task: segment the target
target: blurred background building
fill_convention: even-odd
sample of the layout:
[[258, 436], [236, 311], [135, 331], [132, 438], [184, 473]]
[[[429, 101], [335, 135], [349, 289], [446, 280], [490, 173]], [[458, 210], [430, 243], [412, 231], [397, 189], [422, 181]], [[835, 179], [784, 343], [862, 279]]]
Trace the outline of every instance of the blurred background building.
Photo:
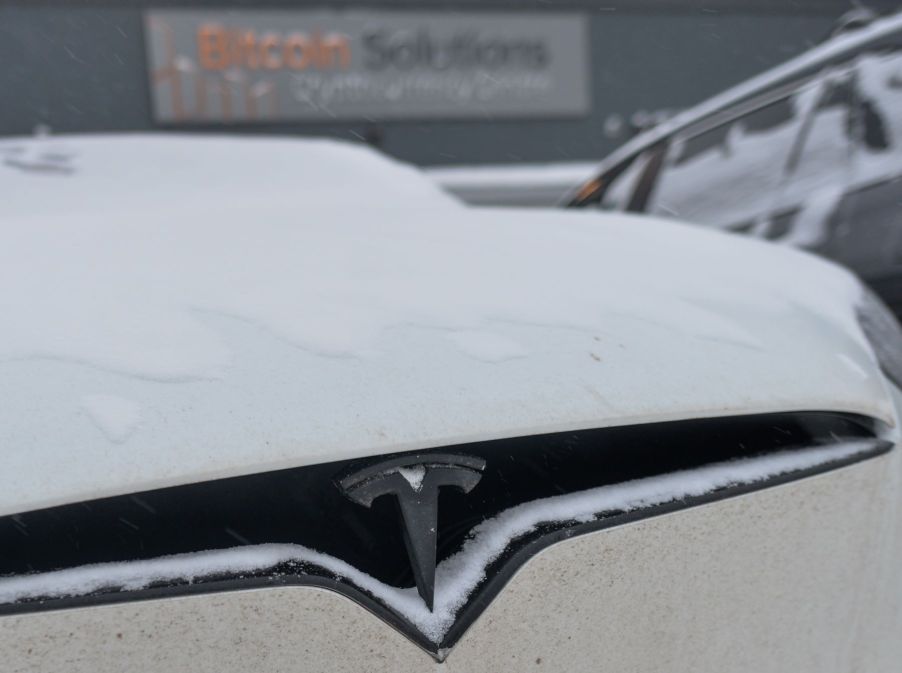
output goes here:
[[[398, 157], [423, 165], [594, 160], [603, 157], [638, 128], [799, 54], [824, 38], [851, 3], [839, 0], [631, 0], [555, 0], [458, 0], [454, 2], [385, 0], [342, 2], [195, 0], [189, 4], [146, 0], [59, 2], [30, 1], [0, 4], [0, 136], [29, 134], [44, 126], [56, 133], [163, 130], [330, 136], [369, 142]], [[898, 3], [875, 0], [869, 5], [880, 12], [894, 8]]]

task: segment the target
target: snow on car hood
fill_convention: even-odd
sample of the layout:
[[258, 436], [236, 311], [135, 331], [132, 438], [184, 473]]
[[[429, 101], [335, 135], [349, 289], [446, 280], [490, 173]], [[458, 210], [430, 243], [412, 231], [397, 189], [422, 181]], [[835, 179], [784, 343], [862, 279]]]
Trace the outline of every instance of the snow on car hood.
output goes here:
[[0, 475], [0, 514], [208, 479], [293, 466], [494, 438], [640, 422], [785, 410], [845, 410], [893, 420], [885, 386], [853, 315], [860, 288], [849, 273], [801, 253], [647, 218], [580, 212], [466, 209], [447, 197], [416, 171], [361, 148], [328, 141], [223, 139], [147, 135], [3, 141], [0, 147], [0, 350], [0, 432], [5, 468]]

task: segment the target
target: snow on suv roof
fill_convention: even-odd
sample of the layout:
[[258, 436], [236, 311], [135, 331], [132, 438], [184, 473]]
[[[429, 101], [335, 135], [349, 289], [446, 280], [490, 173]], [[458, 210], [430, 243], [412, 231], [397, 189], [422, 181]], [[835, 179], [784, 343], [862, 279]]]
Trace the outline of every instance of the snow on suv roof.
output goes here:
[[890, 419], [887, 395], [851, 308], [861, 289], [848, 273], [804, 254], [646, 218], [557, 211], [478, 210], [460, 207], [418, 172], [362, 148], [328, 141], [213, 139], [161, 135], [5, 141], [2, 145], [0, 220], [0, 428], [5, 467], [0, 476], [0, 514], [218, 477], [476, 440], [679, 418], [808, 409], [857, 412]]

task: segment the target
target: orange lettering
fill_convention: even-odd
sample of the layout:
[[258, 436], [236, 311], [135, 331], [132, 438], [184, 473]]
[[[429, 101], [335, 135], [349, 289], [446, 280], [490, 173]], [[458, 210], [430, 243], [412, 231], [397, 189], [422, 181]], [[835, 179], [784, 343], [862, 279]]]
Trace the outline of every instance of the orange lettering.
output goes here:
[[266, 33], [260, 36], [253, 30], [230, 30], [218, 25], [206, 24], [199, 27], [197, 34], [198, 61], [203, 70], [224, 70], [234, 67], [241, 67], [253, 70], [261, 69], [276, 70], [287, 67], [296, 70], [304, 70], [310, 67], [348, 69], [351, 62], [351, 51], [349, 37], [340, 33], [330, 33], [323, 35], [317, 31], [311, 36], [301, 32], [292, 33], [283, 39], [278, 33]]
[[253, 31], [249, 30], [237, 36], [236, 45], [237, 52], [241, 56], [236, 60], [241, 64], [250, 69], [257, 69], [259, 66], [258, 55], [256, 49], [256, 36]]
[[270, 33], [263, 36], [260, 42], [260, 59], [263, 65], [266, 69], [275, 70], [279, 69], [283, 66], [283, 62], [280, 57], [279, 50], [280, 39], [278, 35]]
[[307, 36], [301, 33], [293, 33], [286, 38], [283, 49], [284, 61], [289, 68], [301, 70], [306, 69], [312, 60], [310, 52], [311, 46]]
[[348, 37], [338, 33], [330, 33], [325, 36], [321, 42], [319, 65], [324, 68], [334, 67], [336, 64], [340, 64], [341, 68], [346, 69], [350, 66], [351, 54]]
[[198, 58], [201, 67], [207, 70], [223, 70], [229, 66], [228, 43], [227, 32], [221, 26], [211, 25], [202, 25], [198, 30], [197, 36]]

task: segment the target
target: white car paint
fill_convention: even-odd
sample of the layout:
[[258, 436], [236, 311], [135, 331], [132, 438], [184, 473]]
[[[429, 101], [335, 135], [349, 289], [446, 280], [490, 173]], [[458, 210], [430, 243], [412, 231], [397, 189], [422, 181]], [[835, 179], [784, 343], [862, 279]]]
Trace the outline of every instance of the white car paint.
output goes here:
[[5, 465], [0, 477], [0, 514], [251, 472], [492, 438], [663, 420], [791, 410], [849, 411], [895, 422], [887, 387], [854, 317], [860, 286], [849, 273], [802, 253], [648, 218], [588, 213], [469, 209], [459, 205], [416, 171], [361, 148], [326, 141], [234, 139], [155, 135], [4, 140], [0, 155], [16, 159], [0, 166], [0, 311], [0, 423]]
[[[800, 410], [861, 413], [883, 421], [880, 438], [899, 444], [899, 393], [884, 377], [854, 315], [862, 289], [846, 271], [801, 253], [647, 218], [463, 208], [412, 170], [358, 148], [333, 143], [132, 136], [11, 141], [3, 146], [13, 161], [0, 167], [0, 299], [0, 416], [5, 470], [0, 475], [0, 514], [216, 477], [474, 440], [662, 420]], [[814, 477], [584, 535], [549, 546], [524, 564], [439, 663], [387, 623], [340, 594], [313, 587], [268, 588], [0, 616], [0, 661], [9, 671], [262, 671], [595, 670], [893, 672], [900, 660], [901, 459], [897, 449]], [[600, 510], [629, 511], [856, 455], [862, 447], [840, 443], [676, 472], [525, 503], [477, 525], [459, 552], [440, 563], [437, 606], [430, 612], [412, 589], [382, 586], [353, 567], [296, 545], [257, 545], [0, 579], [0, 600], [79, 595], [107, 585], [129, 589], [221, 571], [243, 574], [288, 558], [316, 561], [390, 604], [437, 642], [463, 599], [512, 539], [547, 520], [587, 520]]]

